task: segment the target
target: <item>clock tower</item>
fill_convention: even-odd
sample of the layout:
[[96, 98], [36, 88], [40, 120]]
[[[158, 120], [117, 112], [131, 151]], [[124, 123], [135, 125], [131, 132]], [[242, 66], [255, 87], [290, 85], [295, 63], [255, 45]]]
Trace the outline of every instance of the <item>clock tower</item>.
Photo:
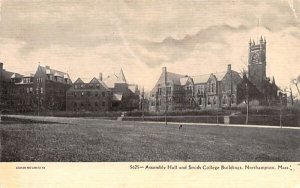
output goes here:
[[263, 82], [266, 78], [266, 40], [262, 38], [262, 35], [258, 44], [254, 44], [256, 43], [250, 39], [249, 44], [249, 49], [248, 68], [248, 73], [249, 79], [261, 92], [263, 89]]

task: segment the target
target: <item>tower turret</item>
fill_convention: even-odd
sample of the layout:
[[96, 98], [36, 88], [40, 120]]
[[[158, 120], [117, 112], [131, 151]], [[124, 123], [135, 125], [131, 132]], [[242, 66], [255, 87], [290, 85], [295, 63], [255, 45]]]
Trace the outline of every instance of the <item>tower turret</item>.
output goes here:
[[260, 44], [263, 44], [264, 42], [262, 36], [260, 38]]
[[249, 79], [260, 91], [263, 91], [263, 83], [266, 77], [266, 44], [262, 36], [261, 35], [260, 39], [256, 45], [254, 41], [253, 40], [252, 44], [249, 49], [248, 67], [248, 71]]

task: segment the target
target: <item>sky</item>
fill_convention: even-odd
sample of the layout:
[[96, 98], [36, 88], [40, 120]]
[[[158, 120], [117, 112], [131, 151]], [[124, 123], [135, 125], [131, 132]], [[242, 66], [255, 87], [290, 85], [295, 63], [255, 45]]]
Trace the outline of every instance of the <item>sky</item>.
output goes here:
[[0, 61], [4, 63], [5, 69], [23, 74], [34, 73], [38, 65], [48, 65], [52, 68], [68, 72], [74, 82], [79, 77], [88, 80], [98, 76], [101, 71], [104, 77], [110, 74], [119, 72], [122, 67], [128, 81], [145, 87], [146, 92], [152, 89], [161, 73], [163, 65], [167, 67], [168, 71], [186, 75], [198, 75], [225, 71], [228, 64], [232, 64], [233, 69], [240, 72], [247, 67], [248, 55], [248, 43], [250, 38], [256, 41], [258, 36], [266, 36], [267, 44], [267, 76], [275, 78], [277, 84], [282, 88], [289, 87], [291, 79], [300, 75], [300, 0], [208, 0], [125, 0], [121, 1], [93, 0], [1, 0], [0, 21]]

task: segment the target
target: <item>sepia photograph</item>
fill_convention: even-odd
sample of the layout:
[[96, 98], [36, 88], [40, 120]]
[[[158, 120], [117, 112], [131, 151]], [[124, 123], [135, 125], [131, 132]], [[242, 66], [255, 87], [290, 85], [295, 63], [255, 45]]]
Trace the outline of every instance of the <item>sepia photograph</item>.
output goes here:
[[150, 1], [124, 0], [117, 1], [95, 0], [1, 0], [0, 12], [0, 162], [11, 162], [300, 162], [300, 154], [300, 1], [296, 0], [235, 0], [231, 1], [219, 0], [174, 0]]

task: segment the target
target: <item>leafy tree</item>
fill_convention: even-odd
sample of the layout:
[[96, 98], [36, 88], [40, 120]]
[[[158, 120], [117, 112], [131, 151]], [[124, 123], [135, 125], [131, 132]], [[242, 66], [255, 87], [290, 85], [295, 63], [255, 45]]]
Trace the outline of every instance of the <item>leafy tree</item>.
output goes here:
[[263, 97], [263, 95], [256, 87], [247, 77], [245, 74], [244, 75], [241, 82], [237, 85], [237, 99], [238, 103], [245, 102], [253, 100], [261, 100]]

